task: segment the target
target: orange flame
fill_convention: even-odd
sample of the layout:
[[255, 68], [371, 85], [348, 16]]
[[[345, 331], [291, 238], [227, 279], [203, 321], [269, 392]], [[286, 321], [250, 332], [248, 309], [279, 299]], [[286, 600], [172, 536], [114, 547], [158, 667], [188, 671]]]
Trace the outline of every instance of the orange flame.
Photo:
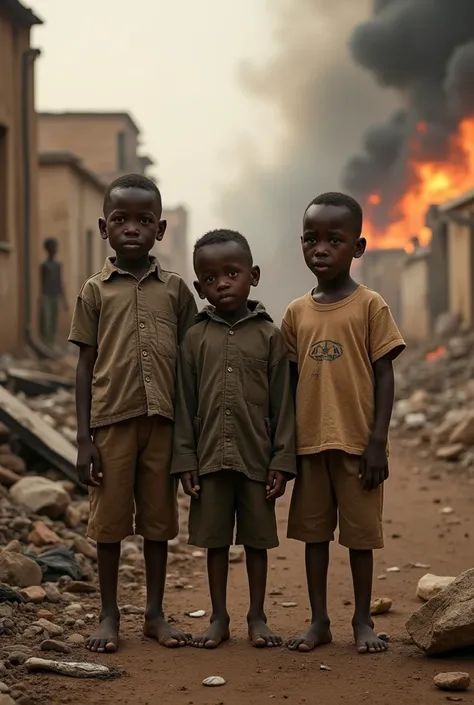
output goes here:
[[[371, 221], [374, 214], [372, 210], [383, 202], [379, 193], [369, 195], [363, 232], [368, 241], [369, 247], [384, 248], [403, 248], [408, 251], [412, 251], [411, 238], [417, 234], [421, 246], [427, 245], [431, 237], [431, 230], [425, 226], [425, 218], [429, 207], [434, 204], [439, 204], [458, 196], [474, 187], [474, 119], [467, 119], [462, 122], [456, 135], [451, 138], [449, 159], [445, 162], [426, 162], [416, 161], [416, 156], [412, 160], [410, 165], [417, 178], [415, 185], [407, 191], [396, 206], [396, 213], [392, 214], [391, 223], [386, 229], [377, 228]], [[417, 126], [417, 133], [424, 133], [427, 128], [426, 123], [420, 122]], [[413, 145], [413, 152], [416, 154], [416, 138]]]
[[444, 356], [447, 350], [445, 346], [440, 346], [433, 351], [427, 353], [425, 357], [426, 361], [430, 362], [433, 361], [437, 360]]

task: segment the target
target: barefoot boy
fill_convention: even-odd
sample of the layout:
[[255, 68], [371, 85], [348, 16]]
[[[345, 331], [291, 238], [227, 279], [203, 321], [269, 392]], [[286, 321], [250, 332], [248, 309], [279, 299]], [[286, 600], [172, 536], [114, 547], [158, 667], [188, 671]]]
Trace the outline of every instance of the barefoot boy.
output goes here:
[[197, 308], [192, 294], [178, 275], [162, 270], [157, 260], [149, 255], [156, 241], [162, 241], [167, 223], [161, 219], [162, 209], [160, 192], [152, 181], [140, 175], [128, 175], [118, 179], [105, 191], [104, 216], [99, 222], [101, 237], [108, 240], [116, 255], [107, 259], [101, 272], [87, 280], [77, 298], [69, 340], [81, 348], [77, 370], [78, 478], [90, 488], [91, 508], [88, 535], [97, 542], [99, 576], [102, 605], [99, 629], [85, 644], [92, 651], [116, 651], [120, 618], [117, 602], [117, 587], [121, 540], [135, 532], [143, 536], [146, 568], [147, 596], [144, 633], [168, 648], [187, 644], [187, 636], [171, 627], [164, 619], [162, 605], [167, 563], [167, 541], [175, 537], [178, 531], [175, 481], [170, 475], [174, 410], [174, 395], [178, 344], [193, 321]]
[[284, 493], [287, 479], [295, 473], [294, 435], [294, 415], [287, 352], [283, 337], [261, 304], [248, 298], [252, 286], [257, 286], [260, 275], [259, 268], [253, 265], [251, 252], [245, 237], [233, 231], [221, 230], [208, 233], [195, 244], [194, 263], [197, 280], [195, 286], [201, 298], [211, 303], [197, 317], [198, 322], [186, 335], [180, 350], [174, 450], [172, 471], [181, 475], [184, 491], [192, 497], [189, 521], [190, 544], [208, 549], [208, 573], [212, 607], [211, 624], [205, 633], [191, 642], [195, 647], [214, 648], [229, 638], [229, 618], [226, 602], [229, 548], [233, 541], [235, 517], [237, 521], [236, 543], [245, 545], [250, 595], [250, 608], [247, 616], [249, 637], [255, 647], [273, 647], [281, 644], [281, 638], [268, 629], [264, 607], [267, 573], [267, 550], [278, 545], [274, 501]]
[[406, 347], [386, 304], [378, 294], [356, 283], [350, 276], [351, 261], [364, 255], [366, 241], [361, 237], [362, 210], [355, 200], [343, 194], [326, 193], [313, 200], [304, 214], [302, 245], [305, 262], [317, 279], [317, 285], [310, 293], [290, 303], [281, 327], [289, 349], [296, 391], [297, 448], [300, 464], [290, 508], [288, 536], [306, 543], [306, 566], [312, 621], [307, 633], [288, 642], [290, 649], [308, 651], [332, 640], [326, 600], [329, 547], [339, 516], [339, 542], [349, 549], [355, 596], [355, 612], [352, 622], [358, 653], [379, 652], [386, 649], [386, 644], [375, 635], [370, 614], [374, 549], [383, 548], [382, 519], [382, 484], [388, 477], [387, 440], [394, 395], [394, 380], [392, 362]]

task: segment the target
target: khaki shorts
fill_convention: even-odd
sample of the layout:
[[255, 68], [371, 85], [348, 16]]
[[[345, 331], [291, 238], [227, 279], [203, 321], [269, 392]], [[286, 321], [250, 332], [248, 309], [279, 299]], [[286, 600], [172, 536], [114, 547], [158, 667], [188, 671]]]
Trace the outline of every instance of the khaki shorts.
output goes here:
[[98, 542], [109, 543], [118, 542], [135, 532], [152, 541], [167, 541], [178, 535], [177, 488], [176, 480], [169, 474], [172, 454], [173, 422], [158, 416], [141, 416], [133, 419], [96, 429], [94, 435], [94, 441], [100, 453], [103, 477], [101, 487], [89, 489], [91, 507], [87, 535]]
[[191, 500], [189, 519], [189, 544], [205, 548], [219, 548], [232, 545], [234, 541], [234, 528], [237, 519], [237, 531], [235, 543], [257, 549], [270, 549], [279, 546], [275, 513], [275, 502], [266, 501], [266, 486], [264, 482], [259, 482], [249, 479], [240, 471], [222, 471], [200, 476], [200, 498]]
[[367, 550], [383, 548], [382, 510], [383, 506], [383, 485], [370, 492], [363, 491], [359, 473], [360, 457], [334, 450], [312, 455], [300, 456], [301, 463], [295, 483], [291, 502], [288, 525], [288, 537], [308, 543], [319, 543], [332, 541], [339, 517], [339, 543], [350, 549]]

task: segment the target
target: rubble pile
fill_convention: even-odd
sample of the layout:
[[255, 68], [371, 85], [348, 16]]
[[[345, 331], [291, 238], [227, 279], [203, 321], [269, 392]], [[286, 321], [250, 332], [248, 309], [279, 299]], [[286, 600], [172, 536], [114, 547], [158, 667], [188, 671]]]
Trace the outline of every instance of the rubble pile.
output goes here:
[[430, 345], [414, 354], [408, 351], [406, 360], [401, 359], [396, 371], [396, 381], [397, 397], [393, 411], [392, 428], [407, 438], [411, 446], [418, 448], [422, 457], [429, 457], [450, 465], [455, 464], [465, 468], [474, 468], [474, 331], [458, 331], [452, 332], [452, 328], [439, 333]]

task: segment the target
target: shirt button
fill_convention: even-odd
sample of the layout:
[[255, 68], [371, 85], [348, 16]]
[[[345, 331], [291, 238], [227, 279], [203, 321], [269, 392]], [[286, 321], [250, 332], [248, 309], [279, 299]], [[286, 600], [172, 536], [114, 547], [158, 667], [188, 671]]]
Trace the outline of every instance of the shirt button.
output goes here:
[[225, 439], [227, 443], [230, 443], [231, 442], [231, 438], [230, 437], [226, 437], [226, 439]]
[[145, 328], [145, 325], [142, 321], [139, 325], [141, 329]]
[[233, 372], [233, 368], [229, 366], [227, 369], [228, 372], [231, 373]]
[[229, 333], [230, 336], [233, 336], [234, 335], [234, 331], [232, 330], [230, 330]]
[[230, 416], [232, 412], [231, 411], [230, 409], [226, 409], [225, 412], [226, 415], [229, 416]]
[[145, 376], [145, 380], [147, 383], [151, 382], [151, 379], [148, 375], [146, 378]]
[[142, 353], [143, 357], [147, 357], [148, 356], [148, 352], [147, 351], [143, 351]]

